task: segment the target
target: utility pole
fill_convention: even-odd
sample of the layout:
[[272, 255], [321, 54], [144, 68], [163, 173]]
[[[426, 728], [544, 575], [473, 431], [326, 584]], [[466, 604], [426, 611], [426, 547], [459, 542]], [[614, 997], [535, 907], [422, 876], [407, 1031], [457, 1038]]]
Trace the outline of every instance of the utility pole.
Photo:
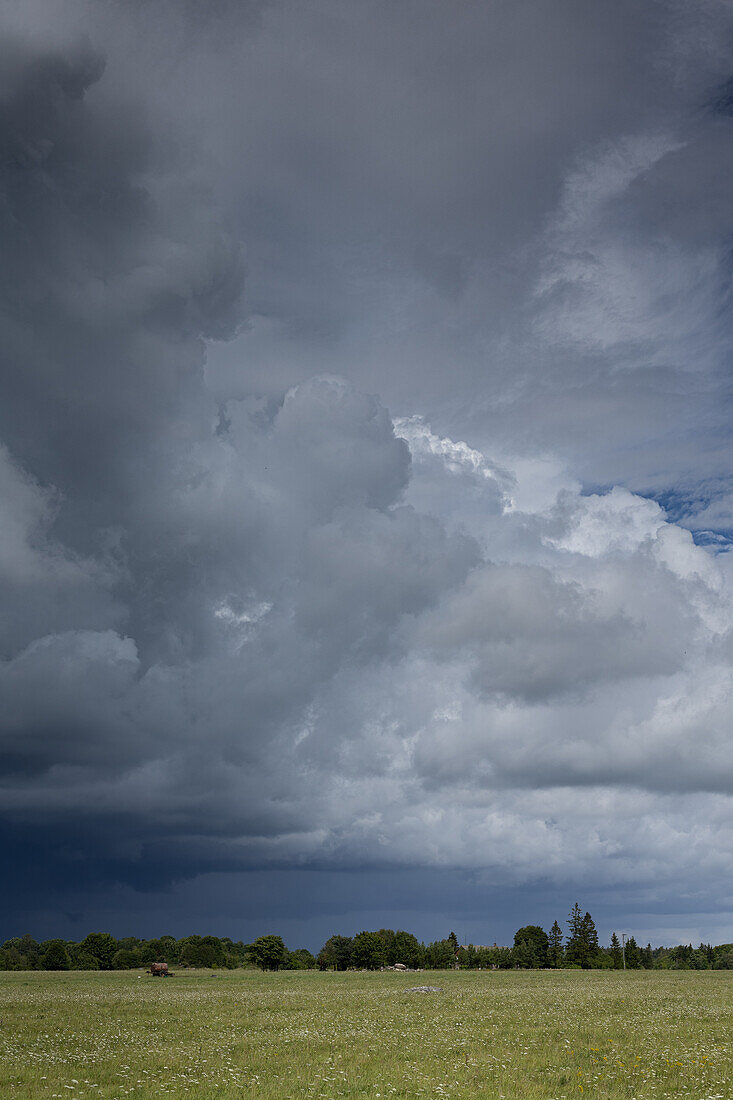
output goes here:
[[623, 968], [624, 972], [626, 970], [625, 951], [625, 935], [622, 931], [622, 948]]

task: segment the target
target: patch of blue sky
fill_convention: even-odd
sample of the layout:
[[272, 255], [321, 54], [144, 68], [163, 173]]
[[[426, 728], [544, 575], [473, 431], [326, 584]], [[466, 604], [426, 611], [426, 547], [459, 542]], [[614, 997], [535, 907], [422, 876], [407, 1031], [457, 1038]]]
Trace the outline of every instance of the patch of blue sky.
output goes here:
[[726, 553], [733, 549], [733, 528], [726, 533], [714, 531], [707, 529], [694, 529], [690, 531], [696, 545], [712, 549], [715, 553]]
[[730, 486], [717, 481], [698, 485], [692, 490], [669, 489], [653, 493], [643, 494], [657, 502], [664, 510], [669, 521], [676, 523], [690, 530], [696, 545], [704, 546], [718, 552], [727, 552], [733, 545], [733, 520], [727, 515], [725, 507], [720, 510], [720, 521], [711, 525], [710, 519], [716, 503], [721, 503], [731, 496]]
[[702, 485], [697, 485], [693, 490], [672, 488], [639, 494], [653, 500], [661, 506], [670, 522], [687, 524], [697, 514], [709, 506], [719, 493]]
[[[689, 488], [671, 488], [655, 491], [634, 490], [638, 496], [655, 501], [663, 510], [668, 521], [684, 527], [690, 531], [696, 545], [707, 547], [715, 552], [728, 552], [733, 546], [733, 520], [710, 525], [710, 508], [717, 502], [722, 502], [733, 497], [733, 490], [730, 484], [716, 480], [710, 480]], [[581, 496], [604, 495], [614, 487], [609, 484], [585, 484], [581, 491]]]

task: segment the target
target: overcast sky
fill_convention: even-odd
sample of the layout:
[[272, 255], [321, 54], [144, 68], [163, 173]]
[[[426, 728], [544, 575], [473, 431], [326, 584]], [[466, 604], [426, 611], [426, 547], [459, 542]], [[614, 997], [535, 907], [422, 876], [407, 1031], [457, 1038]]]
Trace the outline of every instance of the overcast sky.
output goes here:
[[575, 900], [593, 913], [604, 942], [615, 928], [652, 943], [733, 939], [733, 494], [731, 400], [733, 209], [733, 6], [720, 0], [112, 0], [4, 0], [0, 41], [0, 604], [0, 841], [7, 894], [0, 935], [216, 933], [239, 939], [279, 931], [291, 947], [385, 925], [475, 943], [509, 942], [518, 924], [563, 922]]

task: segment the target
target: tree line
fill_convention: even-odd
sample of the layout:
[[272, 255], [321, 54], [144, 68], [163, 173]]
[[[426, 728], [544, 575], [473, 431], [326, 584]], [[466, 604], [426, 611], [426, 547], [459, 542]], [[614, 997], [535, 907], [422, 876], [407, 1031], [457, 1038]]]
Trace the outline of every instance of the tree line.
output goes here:
[[733, 944], [665, 947], [639, 946], [632, 935], [622, 944], [614, 931], [608, 946], [600, 946], [594, 919], [576, 903], [568, 916], [566, 935], [555, 920], [548, 933], [539, 925], [525, 925], [515, 932], [513, 946], [490, 946], [460, 945], [454, 932], [445, 939], [424, 944], [408, 933], [382, 929], [376, 932], [361, 932], [356, 937], [331, 936], [315, 959], [319, 969], [376, 969], [401, 963], [415, 969], [622, 969], [625, 965], [627, 969], [733, 969]]
[[460, 945], [456, 934], [425, 944], [404, 930], [363, 931], [354, 936], [332, 935], [315, 957], [306, 947], [290, 951], [278, 935], [265, 935], [250, 943], [213, 936], [163, 937], [148, 940], [131, 937], [118, 939], [106, 932], [91, 933], [79, 942], [54, 939], [38, 942], [29, 935], [8, 939], [0, 949], [0, 970], [112, 970], [141, 968], [158, 961], [181, 967], [278, 970], [320, 969], [324, 970], [379, 969], [400, 964], [412, 969], [538, 969], [542, 968], [621, 969], [624, 965], [629, 969], [733, 969], [733, 944], [663, 947], [639, 946], [632, 935], [622, 944], [614, 931], [607, 946], [600, 946], [594, 919], [576, 903], [569, 914], [565, 934], [556, 919], [547, 933], [540, 925], [527, 925], [517, 929], [512, 946]]
[[7, 940], [0, 949], [0, 970], [117, 970], [147, 967], [153, 962], [166, 962], [179, 967], [231, 969], [254, 967], [265, 969], [311, 969], [316, 967], [315, 957], [305, 947], [289, 952], [279, 936], [264, 936], [250, 944], [224, 937], [191, 935], [180, 939], [168, 935], [148, 940], [134, 937], [117, 938], [106, 932], [94, 932], [78, 942], [56, 939], [38, 942], [28, 934]]

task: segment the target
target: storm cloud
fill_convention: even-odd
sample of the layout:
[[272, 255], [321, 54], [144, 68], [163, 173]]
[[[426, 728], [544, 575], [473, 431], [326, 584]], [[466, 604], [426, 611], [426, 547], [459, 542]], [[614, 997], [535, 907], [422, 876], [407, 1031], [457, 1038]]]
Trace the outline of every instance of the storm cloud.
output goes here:
[[733, 118], [728, 107], [733, 17], [725, 4], [654, 4], [287, 3], [7, 5], [0, 63], [0, 328], [3, 382], [0, 409], [0, 782], [6, 874], [16, 885], [6, 933], [70, 934], [104, 920], [118, 933], [220, 930], [246, 938], [272, 926], [305, 940], [374, 923], [405, 924], [431, 939], [459, 921], [465, 938], [506, 941], [516, 918], [552, 922], [584, 891], [602, 930], [616, 922], [648, 938], [731, 937], [731, 903], [721, 887], [731, 863], [733, 599], [730, 401]]

